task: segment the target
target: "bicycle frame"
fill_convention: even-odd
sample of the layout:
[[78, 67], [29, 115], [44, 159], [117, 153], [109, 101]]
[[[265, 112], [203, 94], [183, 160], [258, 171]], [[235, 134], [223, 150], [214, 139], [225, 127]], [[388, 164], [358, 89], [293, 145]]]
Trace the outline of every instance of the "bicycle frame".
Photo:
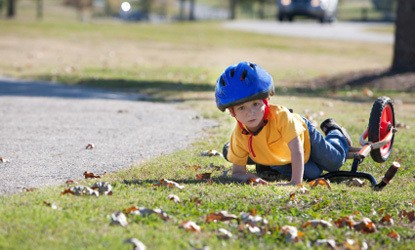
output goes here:
[[349, 178], [365, 178], [371, 182], [372, 186], [375, 190], [381, 190], [393, 177], [400, 166], [396, 161], [390, 167], [384, 177], [380, 183], [377, 182], [373, 175], [366, 173], [357, 171], [359, 165], [370, 153], [374, 149], [379, 149], [391, 142], [395, 132], [397, 131], [396, 128], [391, 127], [387, 135], [380, 141], [376, 142], [372, 142], [366, 141], [368, 134], [368, 129], [366, 129], [360, 137], [359, 142], [362, 146], [361, 148], [355, 147], [351, 147], [348, 153], [347, 159], [354, 159], [352, 166], [351, 171], [338, 171], [327, 173], [321, 177], [327, 179], [342, 177]]

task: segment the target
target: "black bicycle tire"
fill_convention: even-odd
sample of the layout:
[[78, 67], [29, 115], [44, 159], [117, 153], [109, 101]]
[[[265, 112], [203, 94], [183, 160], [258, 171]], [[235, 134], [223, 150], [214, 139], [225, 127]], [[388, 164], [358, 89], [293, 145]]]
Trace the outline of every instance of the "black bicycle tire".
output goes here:
[[[380, 136], [380, 129], [381, 124], [382, 114], [384, 110], [387, 106], [390, 106], [392, 115], [392, 126], [395, 127], [395, 120], [394, 109], [392, 100], [388, 97], [379, 97], [374, 103], [370, 115], [368, 127], [368, 140], [371, 142], [377, 142], [381, 139]], [[393, 148], [394, 136], [392, 136], [388, 152], [382, 154], [381, 149], [375, 149], [371, 150], [370, 154], [372, 158], [375, 162], [382, 163], [386, 161], [389, 157]]]

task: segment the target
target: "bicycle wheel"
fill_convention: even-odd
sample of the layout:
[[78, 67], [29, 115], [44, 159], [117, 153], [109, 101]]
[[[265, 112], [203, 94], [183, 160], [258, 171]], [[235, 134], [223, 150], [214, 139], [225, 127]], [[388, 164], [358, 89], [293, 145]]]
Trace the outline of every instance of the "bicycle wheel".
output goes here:
[[[382, 140], [386, 137], [390, 130], [395, 127], [395, 121], [394, 110], [392, 100], [388, 97], [379, 97], [374, 103], [370, 115], [368, 129], [368, 140], [371, 142], [377, 142]], [[373, 149], [370, 153], [373, 160], [379, 163], [385, 162], [388, 158], [392, 150], [394, 135], [393, 136], [389, 143], [378, 149]]]

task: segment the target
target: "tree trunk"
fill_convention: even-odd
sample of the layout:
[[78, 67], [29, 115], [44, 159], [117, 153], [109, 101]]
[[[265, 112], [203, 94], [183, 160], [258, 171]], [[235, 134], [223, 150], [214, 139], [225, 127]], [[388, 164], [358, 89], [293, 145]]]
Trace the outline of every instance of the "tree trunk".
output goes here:
[[195, 14], [194, 16], [195, 8], [195, 0], [190, 0], [190, 5], [189, 16], [189, 20], [193, 21], [194, 19], [195, 21]]
[[8, 18], [12, 18], [14, 17], [16, 12], [15, 11], [15, 0], [8, 0], [7, 15]]
[[43, 0], [37, 0], [37, 19], [41, 20], [43, 17]]
[[415, 29], [413, 26], [415, 23], [415, 0], [398, 0], [398, 4], [397, 15], [395, 23], [395, 34], [394, 51], [393, 62], [391, 68], [392, 71], [400, 72], [411, 71], [415, 71]]
[[185, 3], [185, 0], [180, 0], [179, 7], [180, 8], [179, 11], [179, 20], [184, 20]]
[[237, 0], [229, 0], [230, 2], [230, 12], [229, 19], [232, 20], [236, 19], [236, 14]]

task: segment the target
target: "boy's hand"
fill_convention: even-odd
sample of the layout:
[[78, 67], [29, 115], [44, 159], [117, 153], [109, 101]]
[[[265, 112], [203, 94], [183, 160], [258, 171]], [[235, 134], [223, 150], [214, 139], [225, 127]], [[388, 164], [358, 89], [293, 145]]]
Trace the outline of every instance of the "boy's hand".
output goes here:
[[268, 185], [268, 182], [258, 177], [256, 178], [251, 178], [246, 182], [250, 184], [251, 184], [251, 183], [255, 185]]

